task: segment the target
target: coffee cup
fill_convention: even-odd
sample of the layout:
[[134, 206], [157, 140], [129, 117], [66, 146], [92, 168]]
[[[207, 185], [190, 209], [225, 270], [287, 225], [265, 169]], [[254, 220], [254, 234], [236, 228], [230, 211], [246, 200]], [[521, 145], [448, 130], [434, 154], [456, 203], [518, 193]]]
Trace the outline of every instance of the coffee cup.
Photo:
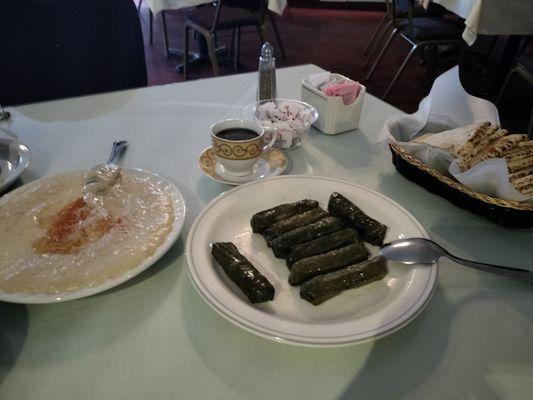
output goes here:
[[265, 136], [266, 129], [254, 121], [242, 119], [227, 119], [216, 123], [211, 128], [211, 140], [216, 160], [224, 169], [227, 174], [237, 176], [245, 176], [251, 174], [255, 165], [263, 153], [269, 150], [275, 142], [276, 137], [273, 134], [269, 142], [266, 141]]

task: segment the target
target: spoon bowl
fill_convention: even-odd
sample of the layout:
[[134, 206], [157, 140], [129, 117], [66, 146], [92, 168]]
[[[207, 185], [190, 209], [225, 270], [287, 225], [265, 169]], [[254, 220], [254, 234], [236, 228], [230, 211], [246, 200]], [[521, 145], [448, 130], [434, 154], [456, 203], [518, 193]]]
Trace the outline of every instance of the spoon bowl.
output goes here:
[[408, 264], [431, 264], [437, 261], [442, 256], [447, 254], [446, 250], [445, 250], [434, 242], [430, 240], [422, 238], [412, 238], [410, 239], [401, 239], [390, 242], [383, 245], [380, 250], [380, 255], [388, 259]]
[[409, 238], [392, 241], [383, 245], [380, 249], [379, 254], [387, 259], [407, 264], [431, 264], [437, 261], [443, 256], [463, 265], [476, 269], [517, 279], [533, 282], [533, 272], [526, 269], [502, 266], [466, 260], [453, 255], [436, 243], [428, 239], [422, 238]]

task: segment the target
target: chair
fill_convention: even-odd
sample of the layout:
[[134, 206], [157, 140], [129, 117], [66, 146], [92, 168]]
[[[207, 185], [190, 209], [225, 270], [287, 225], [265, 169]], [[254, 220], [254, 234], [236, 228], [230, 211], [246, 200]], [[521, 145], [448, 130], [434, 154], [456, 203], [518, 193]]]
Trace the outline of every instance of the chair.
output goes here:
[[[167, 28], [165, 10], [161, 10], [161, 15], [163, 31], [165, 53], [166, 59], [170, 58], [169, 46]], [[154, 18], [153, 13], [149, 7], [149, 44], [152, 45], [153, 43], [153, 20]], [[143, 0], [139, 0], [137, 7], [138, 14], [140, 13]]]
[[[386, 11], [372, 35], [371, 38], [363, 52], [363, 54], [368, 56], [363, 68], [366, 69], [380, 43], [381, 43], [387, 31], [393, 26], [394, 29], [391, 6], [391, 0], [385, 0]], [[434, 3], [429, 3], [427, 10], [420, 3], [416, 3], [413, 5], [412, 18], [427, 17], [440, 17], [444, 14], [445, 10], [442, 6]], [[396, 5], [395, 12], [396, 21], [408, 18], [409, 6], [409, 0], [399, 0]]]
[[266, 2], [263, 0], [219, 0], [215, 6], [209, 6], [197, 7], [188, 13], [184, 29], [184, 46], [183, 73], [185, 80], [187, 77], [187, 72], [189, 41], [189, 29], [199, 33], [204, 37], [207, 43], [207, 50], [212, 66], [214, 75], [219, 76], [218, 60], [215, 53], [217, 32], [223, 30], [232, 30], [232, 45], [235, 44], [234, 49], [234, 67], [238, 62], [238, 56], [240, 41], [241, 28], [249, 26], [256, 29], [262, 44], [264, 41], [264, 24], [266, 8]]
[[135, 6], [131, 0], [19, 0], [0, 2], [0, 37], [4, 38], [1, 44], [0, 71], [0, 103], [11, 105], [146, 86], [147, 77], [141, 28]]
[[[496, 99], [495, 103], [499, 104], [512, 76], [516, 74], [522, 78], [533, 87], [533, 54], [522, 54], [518, 59], [515, 66], [511, 70], [508, 74], [502, 87]], [[529, 139], [533, 139], [533, 104], [531, 107], [531, 111], [528, 130]]]
[[394, 28], [373, 64], [364, 80], [369, 81], [376, 67], [394, 38], [398, 35], [411, 45], [411, 49], [393, 78], [381, 99], [385, 99], [405, 68], [409, 60], [419, 51], [426, 51], [428, 56], [428, 76], [432, 78], [434, 74], [434, 59], [437, 46], [461, 46], [462, 42], [461, 37], [464, 27], [455, 21], [440, 17], [423, 17], [413, 18], [413, 5], [412, 0], [409, 1], [408, 8], [408, 18], [400, 20], [396, 18], [396, 0], [393, 0], [390, 4], [391, 16]]

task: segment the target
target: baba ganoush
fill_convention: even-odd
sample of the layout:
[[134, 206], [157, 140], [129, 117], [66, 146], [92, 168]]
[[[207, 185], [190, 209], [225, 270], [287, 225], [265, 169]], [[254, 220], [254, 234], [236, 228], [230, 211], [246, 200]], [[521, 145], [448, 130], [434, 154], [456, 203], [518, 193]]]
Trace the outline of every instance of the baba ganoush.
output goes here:
[[97, 286], [108, 280], [116, 278], [139, 265], [161, 245], [171, 230], [174, 218], [173, 204], [171, 198], [157, 180], [132, 170], [121, 170], [116, 182], [100, 197], [98, 202], [90, 205], [84, 202], [81, 195], [85, 172], [68, 173], [43, 180], [10, 194], [0, 201], [0, 290], [9, 293], [39, 293], [54, 294], [74, 291], [84, 288]]

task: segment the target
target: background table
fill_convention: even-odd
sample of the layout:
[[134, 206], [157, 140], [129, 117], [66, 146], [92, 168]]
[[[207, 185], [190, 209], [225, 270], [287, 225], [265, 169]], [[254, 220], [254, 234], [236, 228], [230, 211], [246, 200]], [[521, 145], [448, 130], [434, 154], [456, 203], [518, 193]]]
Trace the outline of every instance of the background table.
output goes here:
[[[155, 14], [161, 11], [171, 9], [178, 9], [192, 7], [213, 2], [213, 0], [147, 0], [148, 5], [151, 11]], [[284, 10], [287, 5], [287, 0], [268, 0], [268, 9], [282, 16]]]
[[426, 7], [432, 1], [441, 5], [450, 11], [465, 19], [465, 23], [466, 27], [463, 33], [463, 38], [467, 44], [472, 45], [475, 41], [478, 34], [495, 35], [533, 35], [533, 2], [528, 0], [420, 0]]
[[[186, 199], [188, 212], [182, 237], [161, 261], [133, 280], [103, 294], [67, 303], [28, 306], [0, 303], [0, 400], [121, 399], [388, 399], [530, 399], [533, 392], [533, 289], [531, 285], [471, 270], [446, 260], [441, 261], [437, 288], [428, 306], [414, 321], [397, 333], [377, 341], [349, 347], [324, 349], [294, 347], [263, 339], [234, 326], [214, 312], [195, 291], [187, 276], [183, 245], [192, 222], [206, 203], [230, 187], [213, 181], [201, 174], [196, 158], [209, 144], [209, 125], [224, 117], [240, 115], [241, 107], [254, 101], [256, 73], [246, 74], [10, 108], [13, 117], [9, 124], [0, 123], [0, 136], [17, 137], [31, 148], [33, 159], [23, 181], [89, 167], [106, 159], [113, 139], [127, 139], [130, 143], [123, 166], [144, 168], [161, 174], [175, 182]], [[367, 94], [359, 130], [330, 137], [313, 130], [306, 146], [289, 153], [290, 165], [285, 173], [336, 177], [367, 186], [395, 199], [419, 218], [434, 239], [462, 257], [531, 268], [533, 232], [504, 229], [455, 206], [401, 177], [393, 168], [388, 150], [375, 144], [385, 119], [400, 111]], [[284, 97], [300, 98], [300, 79], [320, 69], [311, 65], [278, 70], [279, 94]]]

